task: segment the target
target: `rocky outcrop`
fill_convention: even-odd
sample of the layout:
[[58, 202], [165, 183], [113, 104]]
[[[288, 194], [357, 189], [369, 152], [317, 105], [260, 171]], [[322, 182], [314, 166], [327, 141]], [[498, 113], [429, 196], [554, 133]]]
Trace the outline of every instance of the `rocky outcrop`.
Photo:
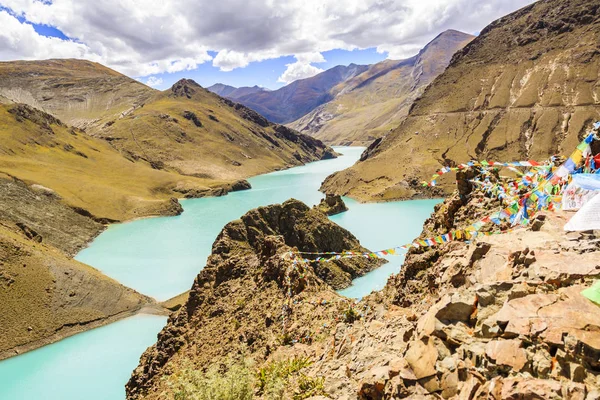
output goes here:
[[174, 191], [184, 195], [185, 198], [221, 197], [233, 192], [251, 189], [251, 184], [245, 179], [243, 180], [239, 180], [232, 183], [228, 183], [221, 185], [216, 185], [210, 188], [198, 188], [182, 186], [178, 186], [174, 188]]
[[[335, 340], [321, 351], [311, 353], [317, 361], [309, 373], [331, 377], [326, 385], [328, 394], [336, 398], [382, 399], [407, 397], [457, 399], [569, 398], [594, 399], [600, 397], [600, 328], [600, 306], [583, 297], [580, 292], [600, 277], [598, 237], [591, 235], [565, 235], [561, 229], [569, 215], [558, 213], [546, 215], [536, 229], [521, 230], [501, 235], [488, 236], [473, 243], [453, 242], [424, 250], [412, 250], [408, 255], [400, 273], [392, 277], [382, 292], [371, 295], [365, 302], [373, 311], [370, 318], [351, 324], [338, 324]], [[438, 206], [426, 224], [423, 237], [466, 226], [483, 213], [493, 212], [499, 204], [475, 194], [464, 204], [457, 203], [458, 195]], [[345, 351], [337, 351], [342, 342]]]
[[[302, 375], [322, 380], [322, 395], [343, 399], [392, 399], [400, 398], [487, 399], [551, 398], [596, 399], [600, 397], [600, 307], [580, 294], [600, 277], [600, 238], [593, 232], [566, 235], [562, 228], [571, 214], [561, 212], [538, 215], [530, 228], [481, 238], [471, 243], [455, 241], [430, 248], [410, 249], [400, 273], [391, 277], [383, 291], [376, 292], [354, 305], [331, 291], [331, 272], [302, 265], [299, 275], [311, 282], [291, 278], [293, 298], [293, 336], [299, 340], [283, 347], [268, 334], [284, 301], [280, 280], [286, 265], [279, 255], [293, 245], [308, 252], [349, 246], [325, 241], [332, 226], [325, 218], [305, 220], [306, 216], [320, 212], [292, 203], [252, 211], [240, 221], [228, 224], [215, 243], [207, 268], [197, 278], [188, 301], [160, 335], [158, 344], [145, 354], [128, 387], [129, 398], [153, 398], [164, 389], [158, 376], [177, 373], [184, 360], [192, 360], [198, 368], [204, 368], [232, 349], [233, 336], [250, 345], [251, 353], [258, 366], [272, 361], [303, 356], [312, 362], [303, 369]], [[424, 226], [422, 238], [465, 227], [500, 208], [500, 202], [464, 188], [439, 205]], [[246, 288], [254, 292], [244, 298], [244, 307], [230, 305]], [[222, 339], [218, 343], [206, 336], [208, 331]], [[252, 270], [252, 285], [242, 278]], [[297, 227], [312, 226], [303, 234]]]
[[315, 206], [318, 210], [329, 216], [335, 215], [344, 212], [348, 210], [348, 209], [341, 197], [336, 195], [331, 195], [327, 194], [325, 198], [321, 200], [319, 204]]
[[[597, 39], [600, 32], [600, 14], [598, 2], [594, 0], [542, 0], [495, 21], [453, 58], [446, 70], [434, 80], [414, 103], [406, 119], [369, 151], [368, 157], [347, 170], [328, 177], [323, 186], [323, 191], [365, 200], [380, 201], [426, 195], [419, 184], [412, 186], [410, 177], [415, 177], [417, 182], [429, 179], [441, 166], [453, 166], [473, 159], [498, 161], [543, 160], [554, 154], [570, 154], [594, 121], [600, 119], [600, 94], [597, 83], [600, 58]], [[447, 195], [453, 190], [453, 180], [446, 178], [439, 182]]]
[[128, 398], [156, 397], [165, 383], [163, 376], [177, 371], [190, 361], [198, 368], [207, 368], [225, 357], [243, 351], [261, 364], [278, 348], [290, 348], [295, 343], [309, 343], [330, 332], [333, 327], [331, 320], [336, 317], [342, 318], [349, 302], [337, 296], [331, 287], [346, 287], [352, 278], [362, 274], [378, 265], [377, 261], [364, 259], [349, 259], [328, 263], [295, 263], [284, 255], [293, 249], [308, 252], [354, 250], [365, 251], [349, 232], [329, 221], [324, 214], [294, 199], [284, 203], [250, 211], [239, 220], [227, 224], [215, 241], [206, 266], [197, 276], [185, 305], [170, 317], [167, 325], [159, 335], [157, 344], [146, 351], [127, 386]]

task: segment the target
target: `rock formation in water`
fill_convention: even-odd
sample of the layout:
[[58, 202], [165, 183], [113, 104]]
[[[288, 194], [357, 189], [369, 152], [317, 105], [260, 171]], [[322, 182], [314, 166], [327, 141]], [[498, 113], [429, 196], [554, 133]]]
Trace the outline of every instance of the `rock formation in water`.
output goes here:
[[[324, 191], [366, 200], [388, 200], [430, 194], [421, 192], [420, 182], [427, 179], [442, 166], [451, 166], [474, 159], [499, 161], [542, 160], [556, 153], [570, 153], [592, 122], [600, 119], [600, 88], [598, 81], [600, 58], [598, 39], [600, 32], [600, 4], [594, 0], [542, 0], [493, 22], [483, 30], [480, 35], [454, 56], [446, 71], [431, 83], [412, 107], [406, 120], [396, 129], [388, 134], [365, 153], [363, 160], [349, 169], [330, 176], [323, 185]], [[452, 190], [451, 180], [440, 181], [447, 194]]]
[[315, 206], [318, 210], [329, 216], [335, 215], [344, 212], [348, 210], [348, 209], [343, 200], [340, 196], [327, 194], [325, 198], [321, 200], [319, 204]]
[[[258, 375], [252, 387], [255, 398], [267, 398], [265, 383], [281, 364], [290, 368], [304, 359], [297, 377], [291, 371], [281, 398], [305, 398], [316, 395], [339, 399], [395, 399], [406, 398], [443, 399], [600, 399], [600, 306], [579, 294], [600, 277], [600, 242], [597, 233], [564, 234], [563, 227], [569, 215], [561, 211], [538, 216], [530, 229], [483, 237], [472, 243], [454, 241], [430, 248], [410, 249], [400, 273], [391, 277], [383, 291], [374, 293], [341, 314], [345, 299], [335, 293], [311, 266], [303, 266], [290, 281], [284, 278], [290, 264], [280, 257], [291, 247], [331, 250], [332, 243], [309, 240], [316, 245], [305, 247], [300, 231], [290, 224], [282, 209], [294, 208], [297, 216], [311, 213], [296, 202], [260, 209], [227, 226], [215, 243], [208, 267], [196, 279], [189, 302], [178, 314], [173, 315], [155, 346], [146, 352], [128, 385], [128, 398], [170, 398], [189, 378], [181, 369], [204, 370], [222, 362], [224, 354], [236, 354], [252, 358]], [[461, 199], [457, 193], [438, 205], [424, 227], [422, 238], [463, 228], [500, 207], [500, 203], [475, 192]], [[276, 339], [282, 327], [278, 317], [285, 302], [286, 282], [292, 282], [292, 309], [286, 316], [294, 338], [310, 338], [286, 343]], [[333, 226], [322, 217], [322, 225], [310, 225], [313, 234], [328, 232]], [[198, 388], [188, 385], [189, 394]], [[227, 373], [226, 362], [220, 372]]]
[[342, 318], [350, 303], [336, 294], [333, 289], [347, 287], [352, 279], [379, 265], [379, 261], [361, 258], [340, 260], [332, 263], [307, 264], [303, 262], [296, 264], [283, 256], [294, 248], [306, 252], [339, 251], [347, 250], [366, 251], [351, 233], [333, 223], [321, 212], [293, 199], [282, 204], [258, 208], [247, 213], [239, 220], [227, 224], [217, 238], [206, 266], [198, 275], [192, 287], [187, 303], [170, 317], [167, 325], [159, 335], [158, 343], [146, 351], [127, 386], [128, 398], [157, 397], [167, 383], [163, 377], [180, 370], [190, 363], [200, 370], [224, 361], [227, 355], [235, 355], [242, 351], [261, 363], [279, 348], [292, 348], [293, 343], [319, 341], [321, 337], [327, 337], [334, 327], [336, 318]]
[[426, 86], [444, 71], [454, 54], [472, 40], [475, 36], [452, 30], [448, 30], [438, 35], [415, 56], [402, 60], [387, 60], [368, 66], [367, 70], [335, 86], [330, 92], [334, 98], [288, 125], [301, 132], [310, 134], [330, 144], [347, 145], [367, 145], [397, 127], [408, 112], [415, 99], [421, 95]]

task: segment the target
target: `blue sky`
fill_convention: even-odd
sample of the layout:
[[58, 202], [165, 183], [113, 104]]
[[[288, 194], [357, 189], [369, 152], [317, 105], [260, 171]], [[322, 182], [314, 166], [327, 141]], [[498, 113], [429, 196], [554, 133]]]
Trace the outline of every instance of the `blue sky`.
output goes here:
[[297, 79], [307, 78], [336, 65], [371, 64], [388, 58], [397, 60], [412, 56], [437, 35], [448, 29], [474, 34], [494, 20], [533, 2], [532, 0], [369, 0], [284, 0], [123, 0], [0, 0], [0, 61], [60, 58], [78, 58], [98, 62], [159, 89], [165, 89], [181, 78], [192, 78], [205, 87], [219, 82], [235, 86], [259, 86], [276, 89]]
[[[164, 89], [168, 88], [179, 79], [184, 78], [192, 79], [204, 87], [208, 87], [215, 83], [222, 83], [236, 87], [257, 85], [271, 89], [276, 89], [286, 85], [276, 80], [286, 71], [286, 65], [296, 61], [292, 55], [279, 58], [250, 63], [247, 67], [225, 72], [209, 63], [200, 64], [197, 69], [193, 70], [159, 74], [153, 75], [163, 81], [160, 85], [154, 86], [158, 89]], [[386, 59], [387, 54], [378, 53], [374, 47], [369, 49], [349, 51], [343, 50], [334, 50], [322, 52], [326, 62], [312, 63], [316, 67], [326, 70], [338, 65], [361, 64], [372, 64]], [[216, 56], [216, 52], [209, 52], [212, 56]]]

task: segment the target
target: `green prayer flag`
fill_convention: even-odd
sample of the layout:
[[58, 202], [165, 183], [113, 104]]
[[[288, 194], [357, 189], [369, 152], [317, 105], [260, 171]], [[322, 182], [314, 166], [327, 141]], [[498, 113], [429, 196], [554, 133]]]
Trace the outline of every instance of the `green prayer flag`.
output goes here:
[[600, 281], [596, 281], [596, 283], [591, 287], [581, 292], [582, 295], [598, 305], [600, 305]]

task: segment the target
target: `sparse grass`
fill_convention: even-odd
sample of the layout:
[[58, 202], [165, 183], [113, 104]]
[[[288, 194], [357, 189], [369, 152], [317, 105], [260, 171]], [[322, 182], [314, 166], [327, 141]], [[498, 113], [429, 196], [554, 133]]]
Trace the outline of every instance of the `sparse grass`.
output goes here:
[[256, 375], [257, 383], [257, 389], [259, 394], [263, 394], [270, 399], [281, 399], [289, 381], [290, 377], [311, 364], [310, 359], [303, 357], [295, 357], [287, 360], [274, 361], [259, 369]]
[[168, 385], [171, 389], [175, 400], [249, 400], [253, 398], [254, 389], [253, 388], [253, 377], [252, 368], [245, 359], [234, 361], [230, 360], [226, 365], [220, 365], [216, 364], [212, 366], [205, 372], [198, 370], [188, 360], [184, 363], [183, 368], [174, 374], [166, 378]]
[[189, 360], [185, 360], [175, 373], [164, 378], [175, 400], [243, 400], [252, 399], [255, 394], [269, 400], [281, 400], [290, 396], [295, 400], [302, 400], [312, 396], [325, 395], [323, 377], [310, 377], [300, 373], [300, 371], [312, 364], [307, 357], [294, 357], [289, 359], [274, 361], [260, 368], [254, 374], [251, 362], [244, 358], [236, 360], [230, 359], [226, 364], [214, 364], [205, 373], [195, 367]]

